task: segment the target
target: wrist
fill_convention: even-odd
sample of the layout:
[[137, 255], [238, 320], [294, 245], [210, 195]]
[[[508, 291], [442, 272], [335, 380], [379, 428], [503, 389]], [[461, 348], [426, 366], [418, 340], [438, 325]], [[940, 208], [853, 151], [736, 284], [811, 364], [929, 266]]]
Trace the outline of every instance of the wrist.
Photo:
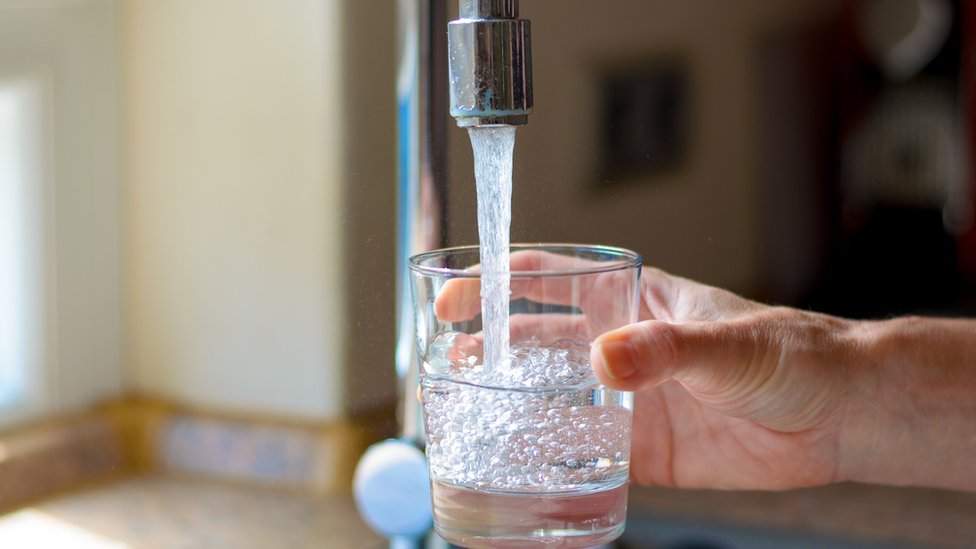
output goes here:
[[928, 486], [976, 490], [972, 466], [976, 452], [976, 326], [974, 322], [909, 317], [882, 321], [856, 323], [855, 361], [851, 368], [850, 392], [839, 438], [837, 479], [896, 485]]

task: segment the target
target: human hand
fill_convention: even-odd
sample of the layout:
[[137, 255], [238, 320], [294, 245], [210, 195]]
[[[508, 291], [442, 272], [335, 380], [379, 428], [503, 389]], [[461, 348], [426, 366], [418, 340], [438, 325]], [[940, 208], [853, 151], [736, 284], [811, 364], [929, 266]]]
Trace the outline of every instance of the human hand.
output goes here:
[[[561, 306], [575, 299], [583, 315], [513, 315], [509, 323], [512, 342], [531, 335], [550, 342], [562, 338], [594, 342], [590, 358], [598, 378], [611, 388], [636, 391], [631, 462], [632, 477], [644, 484], [698, 487], [784, 488], [829, 482], [835, 478], [838, 434], [845, 393], [842, 370], [829, 375], [821, 370], [821, 349], [838, 349], [848, 323], [827, 317], [762, 306], [716, 288], [712, 288], [653, 269], [646, 269], [641, 277], [639, 322], [619, 329], [627, 322], [609, 310], [621, 292], [622, 273], [609, 272], [576, 280], [540, 277], [522, 277], [511, 280], [512, 301], [525, 297], [537, 303]], [[476, 277], [449, 280], [439, 292], [435, 305], [437, 317], [454, 322], [473, 318], [481, 311], [480, 283]], [[511, 270], [532, 273], [580, 266], [580, 259], [532, 251], [511, 254]], [[457, 339], [458, 355], [480, 355], [480, 333]]]
[[636, 391], [631, 468], [633, 478], [643, 484], [687, 487], [781, 489], [827, 483], [839, 479], [841, 429], [851, 401], [851, 373], [845, 365], [856, 361], [855, 323], [823, 315], [758, 304], [725, 291], [648, 268], [642, 275], [640, 322], [604, 334], [594, 341], [590, 358], [597, 376], [610, 388]]
[[976, 321], [911, 317], [877, 321], [854, 321], [782, 307], [770, 307], [654, 269], [646, 269], [642, 278], [642, 321], [601, 335], [591, 347], [591, 361], [598, 377], [610, 388], [636, 391], [631, 471], [637, 482], [667, 486], [754, 489], [787, 489], [844, 480], [976, 490], [973, 464], [976, 459]]

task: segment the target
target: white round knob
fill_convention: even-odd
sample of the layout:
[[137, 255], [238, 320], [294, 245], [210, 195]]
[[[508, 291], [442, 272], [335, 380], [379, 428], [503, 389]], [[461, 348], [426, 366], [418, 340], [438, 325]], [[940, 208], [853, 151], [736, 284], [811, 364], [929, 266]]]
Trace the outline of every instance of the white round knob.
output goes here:
[[356, 503], [362, 517], [376, 531], [387, 537], [422, 537], [432, 528], [432, 515], [429, 480], [426, 459], [423, 453], [414, 446], [401, 440], [390, 439], [370, 446], [360, 460], [355, 471], [353, 486]]

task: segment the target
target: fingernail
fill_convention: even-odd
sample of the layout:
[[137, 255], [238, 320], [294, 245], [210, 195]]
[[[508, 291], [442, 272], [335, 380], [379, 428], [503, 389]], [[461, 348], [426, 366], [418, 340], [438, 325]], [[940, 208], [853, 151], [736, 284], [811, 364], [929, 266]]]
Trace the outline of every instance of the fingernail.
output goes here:
[[598, 344], [598, 352], [603, 364], [604, 370], [609, 377], [615, 380], [621, 380], [632, 376], [638, 369], [636, 348], [630, 343], [625, 341], [610, 341]]

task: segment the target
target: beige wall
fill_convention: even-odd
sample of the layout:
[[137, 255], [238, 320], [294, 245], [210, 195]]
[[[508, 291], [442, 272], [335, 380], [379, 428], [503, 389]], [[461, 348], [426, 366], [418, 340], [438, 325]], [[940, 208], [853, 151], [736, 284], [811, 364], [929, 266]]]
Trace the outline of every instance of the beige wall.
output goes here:
[[124, 3], [122, 26], [125, 136], [125, 194], [126, 355], [135, 389], [193, 405], [315, 419], [330, 419], [342, 414], [343, 362], [346, 351], [342, 234], [343, 182], [339, 2], [306, 0], [271, 2], [260, 0], [135, 0]]

